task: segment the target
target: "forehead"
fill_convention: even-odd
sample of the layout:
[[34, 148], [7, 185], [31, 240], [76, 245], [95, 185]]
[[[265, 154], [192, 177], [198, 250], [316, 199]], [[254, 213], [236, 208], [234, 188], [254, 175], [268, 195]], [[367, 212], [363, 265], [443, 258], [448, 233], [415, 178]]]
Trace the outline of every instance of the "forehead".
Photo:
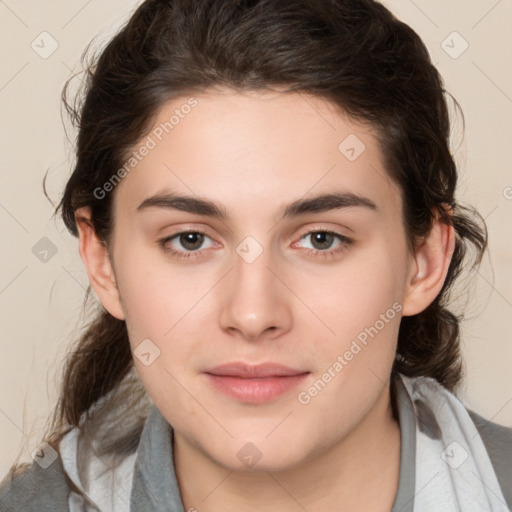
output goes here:
[[294, 199], [335, 190], [368, 196], [376, 203], [396, 202], [399, 197], [398, 187], [392, 182], [384, 168], [382, 154], [376, 131], [372, 127], [353, 120], [328, 100], [302, 93], [285, 93], [273, 91], [249, 91], [239, 92], [228, 89], [217, 89], [173, 98], [161, 107], [154, 118], [150, 132], [133, 147], [126, 161], [124, 177], [116, 192], [131, 209], [136, 208], [146, 198], [168, 189], [190, 195], [213, 197], [225, 205], [228, 213], [232, 207], [244, 205], [255, 213], [280, 205], [284, 199]]

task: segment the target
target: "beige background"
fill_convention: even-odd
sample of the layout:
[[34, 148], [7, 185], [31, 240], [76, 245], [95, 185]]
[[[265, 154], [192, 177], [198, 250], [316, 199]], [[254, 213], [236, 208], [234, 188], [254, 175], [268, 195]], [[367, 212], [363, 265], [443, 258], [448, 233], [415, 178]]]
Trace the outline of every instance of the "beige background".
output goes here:
[[[0, 315], [1, 356], [0, 361], [0, 479], [23, 445], [25, 461], [36, 447], [49, 411], [55, 402], [60, 366], [67, 347], [82, 319], [82, 300], [88, 281], [77, 251], [76, 240], [51, 218], [52, 207], [42, 193], [42, 177], [48, 169], [48, 191], [57, 201], [71, 169], [72, 154], [63, 129], [60, 112], [60, 93], [64, 82], [73, 70], [79, 70], [79, 57], [89, 40], [97, 34], [103, 42], [129, 14], [135, 5], [134, 1], [54, 0], [43, 2], [0, 0], [0, 41], [2, 56], [0, 72], [0, 108], [2, 121], [0, 191]], [[468, 377], [460, 396], [467, 405], [493, 421], [512, 427], [512, 344], [510, 335], [512, 312], [512, 180], [510, 150], [512, 139], [512, 0], [389, 0], [384, 3], [421, 35], [445, 81], [446, 87], [461, 104], [466, 118], [465, 137], [461, 144], [461, 122], [457, 122], [453, 140], [461, 175], [459, 198], [478, 207], [487, 220], [490, 236], [490, 252], [479, 272], [471, 281], [474, 294], [466, 309], [470, 317], [464, 324], [463, 349]], [[56, 253], [43, 254], [40, 239], [50, 238]], [[54, 44], [59, 46], [48, 56]]]

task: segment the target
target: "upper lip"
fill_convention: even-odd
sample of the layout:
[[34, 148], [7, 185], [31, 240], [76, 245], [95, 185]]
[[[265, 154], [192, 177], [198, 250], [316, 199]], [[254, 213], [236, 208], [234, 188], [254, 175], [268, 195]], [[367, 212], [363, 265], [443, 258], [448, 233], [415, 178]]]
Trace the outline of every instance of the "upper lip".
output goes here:
[[290, 376], [303, 374], [309, 372], [292, 368], [281, 364], [268, 362], [255, 365], [251, 365], [241, 362], [232, 362], [216, 366], [205, 373], [222, 376], [234, 376], [244, 378], [259, 378], [277, 376]]

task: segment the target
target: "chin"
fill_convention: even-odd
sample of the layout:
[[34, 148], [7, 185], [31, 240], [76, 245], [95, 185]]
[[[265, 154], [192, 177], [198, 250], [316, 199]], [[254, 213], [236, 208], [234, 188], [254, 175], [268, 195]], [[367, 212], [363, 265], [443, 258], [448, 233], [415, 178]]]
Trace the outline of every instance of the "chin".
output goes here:
[[283, 438], [274, 440], [277, 442], [272, 442], [256, 439], [252, 441], [247, 439], [245, 441], [231, 440], [228, 446], [221, 447], [218, 453], [210, 453], [210, 457], [218, 464], [228, 470], [235, 472], [250, 473], [267, 472], [277, 472], [289, 470], [299, 465], [304, 461], [305, 453], [303, 443], [298, 440], [292, 440], [288, 437], [289, 444], [282, 441]]

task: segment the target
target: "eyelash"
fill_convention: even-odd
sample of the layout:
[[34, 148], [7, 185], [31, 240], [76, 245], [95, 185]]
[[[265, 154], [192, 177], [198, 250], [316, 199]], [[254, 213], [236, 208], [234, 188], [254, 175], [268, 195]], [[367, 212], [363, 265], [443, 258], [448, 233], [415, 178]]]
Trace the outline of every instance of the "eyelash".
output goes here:
[[[303, 234], [300, 238], [301, 240], [312, 234], [321, 233], [326, 233], [334, 235], [339, 240], [341, 244], [337, 249], [326, 250], [324, 251], [313, 249], [305, 249], [306, 254], [317, 257], [324, 258], [332, 257], [346, 249], [349, 245], [353, 243], [353, 240], [336, 232], [324, 229], [314, 229]], [[174, 249], [170, 249], [165, 245], [181, 235], [189, 233], [200, 234], [209, 238], [209, 235], [203, 231], [195, 229], [197, 230], [181, 231], [169, 237], [157, 241], [164, 251], [169, 253], [176, 258], [184, 258], [197, 257], [201, 256], [201, 250], [191, 251], [179, 251]]]

